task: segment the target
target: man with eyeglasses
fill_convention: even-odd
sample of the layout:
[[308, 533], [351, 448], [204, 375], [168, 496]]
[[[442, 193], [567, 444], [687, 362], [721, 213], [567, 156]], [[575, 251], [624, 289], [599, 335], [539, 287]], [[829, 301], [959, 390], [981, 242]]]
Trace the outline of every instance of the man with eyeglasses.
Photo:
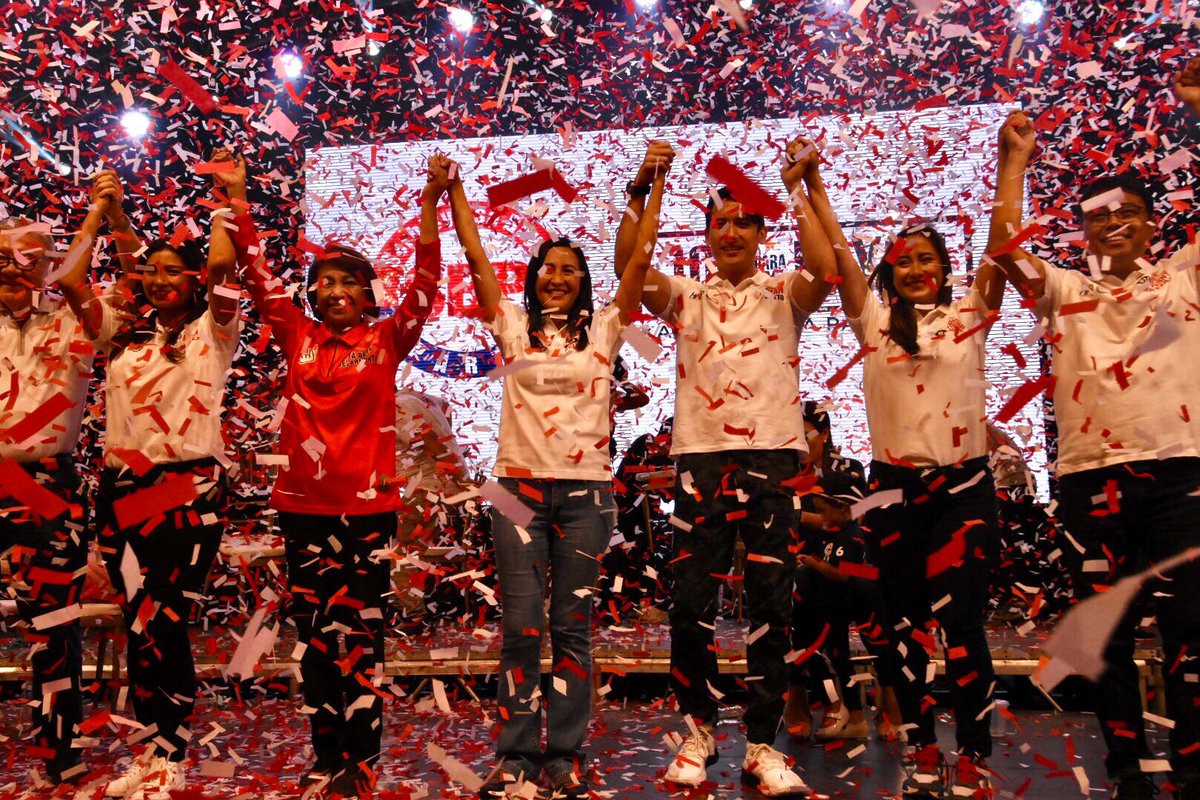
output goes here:
[[[1058, 480], [1060, 491], [1058, 514], [1078, 552], [1072, 553], [1077, 594], [1081, 598], [1110, 587], [1123, 577], [1200, 544], [1200, 372], [1192, 361], [1200, 352], [1200, 246], [1197, 240], [1154, 263], [1148, 257], [1162, 255], [1161, 245], [1149, 245], [1160, 223], [1190, 224], [1195, 214], [1157, 216], [1152, 189], [1130, 175], [1112, 175], [1089, 184], [1081, 193], [1079, 213], [1087, 253], [1084, 271], [1057, 268], [1008, 243], [1020, 229], [1025, 168], [1035, 146], [1033, 126], [1022, 114], [1002, 137], [996, 206], [989, 249], [1016, 285], [1034, 301], [1033, 308], [1052, 346], [1053, 399], [1059, 434]], [[1165, 574], [1145, 593], [1155, 601], [1159, 631], [1163, 641], [1173, 786], [1175, 800], [1200, 800], [1200, 562], [1192, 561]], [[1134, 606], [1119, 623], [1105, 653], [1107, 668], [1097, 682], [1095, 708], [1108, 750], [1106, 767], [1118, 800], [1147, 800], [1158, 795], [1156, 783], [1143, 766], [1154, 757], [1147, 745], [1133, 644], [1140, 609]], [[1174, 85], [1178, 99], [1200, 120], [1200, 60], [1197, 56], [1179, 73]]]
[[[87, 565], [88, 543], [78, 502], [79, 477], [72, 458], [79, 436], [95, 351], [82, 326], [63, 298], [45, 291], [51, 244], [49, 226], [18, 218], [0, 219], [0, 560], [8, 560], [12, 572], [3, 591], [5, 599], [15, 600], [31, 650], [33, 735], [27, 751], [45, 763], [44, 779], [54, 784], [77, 782], [87, 771], [73, 742], [82, 714], [81, 594]], [[83, 242], [69, 257], [90, 257], [90, 242]]]

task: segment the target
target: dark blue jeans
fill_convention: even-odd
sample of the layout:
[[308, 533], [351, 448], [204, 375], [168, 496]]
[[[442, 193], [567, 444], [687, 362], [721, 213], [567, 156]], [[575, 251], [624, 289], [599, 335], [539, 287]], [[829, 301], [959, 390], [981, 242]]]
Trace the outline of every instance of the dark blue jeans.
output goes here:
[[[1076, 597], [1084, 598], [1130, 574], [1200, 543], [1200, 458], [1175, 458], [1158, 461], [1139, 461], [1061, 476], [1059, 518], [1084, 551], [1073, 556]], [[1177, 777], [1200, 777], [1200, 709], [1200, 691], [1194, 659], [1200, 651], [1200, 562], [1191, 561], [1144, 585], [1142, 596], [1153, 601], [1164, 648], [1168, 715], [1176, 723], [1170, 734], [1172, 767]], [[1116, 628], [1105, 653], [1108, 667], [1097, 683], [1095, 708], [1108, 749], [1106, 764], [1109, 775], [1139, 770], [1138, 759], [1152, 757], [1146, 743], [1137, 669], [1133, 659], [1138, 610], [1135, 604]]]
[[929, 696], [926, 622], [936, 620], [945, 638], [947, 652], [946, 667], [954, 710], [958, 752], [986, 758], [991, 754], [990, 718], [995, 676], [984, 625], [990, 575], [997, 548], [997, 505], [994, 484], [985, 459], [980, 457], [957, 466], [926, 469], [907, 468], [876, 461], [871, 464], [871, 492], [902, 489], [904, 501], [868, 512], [862, 524], [872, 532], [878, 548], [880, 585], [897, 640], [905, 644], [901, 674], [894, 686], [905, 724], [917, 725], [908, 734], [909, 742], [917, 747], [936, 743], [933, 699]]
[[747, 646], [747, 702], [744, 718], [749, 743], [773, 743], [782, 717], [788, 683], [789, 626], [795, 557], [790, 548], [796, 540], [798, 517], [794, 491], [781, 483], [799, 474], [799, 451], [735, 450], [679, 456], [675, 517], [690, 526], [690, 530], [675, 528], [674, 592], [670, 609], [672, 680], [680, 710], [702, 723], [715, 723], [719, 704], [710, 689], [718, 680], [717, 657], [713, 647], [720, 576], [731, 572], [736, 539], [742, 537], [747, 555], [743, 577], [750, 631], [757, 632], [766, 625], [766, 631]]
[[[82, 652], [79, 618], [47, 627], [38, 627], [37, 617], [78, 605], [84, 581], [83, 570], [87, 561], [87, 539], [81, 530], [68, 528], [66, 515], [49, 521], [37, 517], [12, 497], [0, 501], [0, 556], [7, 552], [12, 564], [12, 580], [6, 592], [16, 600], [19, 613], [26, 624], [25, 638], [31, 645], [34, 749], [52, 773], [67, 770], [79, 760], [79, 753], [70, 746], [82, 714], [81, 689]], [[34, 462], [21, 465], [35, 480], [70, 503], [77, 503], [79, 480], [71, 457], [64, 456], [53, 462]]]
[[[503, 478], [498, 481], [536, 513], [523, 535], [511, 520], [496, 511], [492, 516], [503, 631], [498, 697], [501, 716], [497, 750], [508, 771], [532, 779], [544, 768], [549, 777], [586, 769], [583, 746], [592, 710], [591, 614], [600, 561], [615, 526], [616, 510], [610, 481], [559, 480]], [[552, 657], [552, 673], [548, 695], [541, 691], [541, 650], [546, 627], [547, 578], [550, 583], [549, 622]], [[547, 722], [545, 751], [541, 746], [543, 706]]]

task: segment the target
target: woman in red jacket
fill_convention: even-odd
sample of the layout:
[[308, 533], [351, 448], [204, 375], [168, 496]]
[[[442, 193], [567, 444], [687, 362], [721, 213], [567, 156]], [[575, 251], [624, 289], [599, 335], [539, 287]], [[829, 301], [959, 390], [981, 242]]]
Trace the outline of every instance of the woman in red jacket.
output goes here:
[[[381, 750], [384, 648], [384, 596], [390, 592], [388, 552], [397, 529], [397, 494], [386, 487], [395, 461], [394, 401], [396, 369], [414, 346], [432, 308], [441, 269], [436, 209], [447, 182], [430, 179], [424, 190], [415, 277], [408, 292], [392, 317], [376, 319], [375, 273], [368, 258], [348, 246], [329, 243], [308, 269], [307, 296], [314, 320], [294, 304], [281, 281], [268, 273], [257, 256], [256, 235], [246, 208], [244, 181], [228, 184], [235, 225], [233, 236], [245, 285], [265, 323], [269, 323], [287, 361], [286, 383], [281, 400], [279, 453], [284, 457], [270, 499], [284, 536], [306, 711], [310, 715], [315, 762], [300, 781], [302, 788], [329, 786], [337, 793], [354, 796], [374, 786], [374, 767]], [[344, 649], [339, 657], [339, 632], [345, 635]]]

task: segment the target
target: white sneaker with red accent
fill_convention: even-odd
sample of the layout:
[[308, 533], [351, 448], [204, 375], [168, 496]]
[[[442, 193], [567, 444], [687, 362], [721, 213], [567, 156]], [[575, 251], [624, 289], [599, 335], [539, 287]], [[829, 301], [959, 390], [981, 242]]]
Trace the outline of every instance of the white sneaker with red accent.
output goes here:
[[717, 759], [715, 740], [711, 732], [703, 727], [697, 727], [695, 733], [689, 735], [683, 742], [679, 750], [675, 755], [665, 775], [665, 781], [682, 786], [695, 787], [707, 780], [707, 767], [715, 763]]
[[186, 788], [186, 776], [183, 762], [174, 762], [162, 757], [157, 757], [151, 761], [149, 768], [139, 787], [128, 796], [128, 800], [171, 800], [170, 792], [174, 790], [182, 790]]
[[743, 765], [742, 784], [755, 788], [764, 796], [773, 797], [785, 796], [794, 797], [807, 797], [810, 790], [803, 780], [788, 764], [786, 756], [768, 744], [748, 744]]

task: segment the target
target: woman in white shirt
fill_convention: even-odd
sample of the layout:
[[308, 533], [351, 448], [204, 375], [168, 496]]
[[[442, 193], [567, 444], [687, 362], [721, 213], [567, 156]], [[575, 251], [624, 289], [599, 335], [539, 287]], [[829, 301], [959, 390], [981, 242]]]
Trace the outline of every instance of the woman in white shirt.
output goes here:
[[[76, 293], [68, 296], [98, 346], [107, 353], [105, 463], [97, 509], [98, 542], [114, 586], [119, 593], [128, 636], [128, 668], [135, 719], [155, 733], [147, 737], [148, 749], [133, 760], [125, 774], [106, 785], [105, 796], [157, 800], [186, 787], [184, 761], [196, 691], [195, 673], [188, 631], [189, 618], [217, 554], [223, 532], [226, 495], [221, 417], [225, 384], [238, 338], [237, 293], [217, 293], [235, 259], [228, 235], [215, 236], [207, 263], [207, 280], [198, 244], [156, 241], [146, 249], [137, 266], [124, 274], [123, 284], [97, 302], [86, 281], [87, 250], [99, 231], [108, 203], [119, 202], [120, 190], [113, 176], [97, 183], [93, 206], [73, 248]], [[94, 325], [95, 315], [123, 317], [124, 325]], [[229, 153], [218, 153], [213, 160], [229, 160]]]
[[987, 457], [984, 362], [986, 335], [998, 312], [1004, 291], [1003, 277], [992, 261], [986, 259], [964, 297], [952, 299], [951, 260], [942, 236], [927, 223], [907, 227], [894, 238], [873, 277], [877, 298], [841, 231], [815, 163], [805, 178], [813, 205], [835, 248], [841, 282], [838, 286], [847, 318], [864, 349], [864, 392], [873, 453], [869, 489], [876, 493], [899, 490], [901, 497], [866, 514], [863, 523], [874, 538], [879, 554], [879, 580], [887, 609], [903, 645], [905, 678], [895, 686], [911, 748], [901, 789], [903, 796], [943, 797], [949, 788], [946, 761], [938, 749], [927, 679], [928, 654], [935, 641], [929, 622], [936, 619], [948, 650], [947, 671], [955, 713], [958, 756], [953, 789], [954, 795], [991, 796], [985, 759], [991, 754], [990, 719], [994, 674], [983, 622], [996, 538], [996, 497]]
[[[530, 261], [525, 282], [525, 308], [521, 308], [504, 297], [481, 241], [460, 178], [452, 181], [450, 193], [455, 225], [469, 264], [483, 320], [493, 332], [503, 358], [504, 388], [495, 476], [504, 488], [534, 513], [523, 527], [493, 508], [493, 531], [502, 610], [503, 642], [499, 682], [500, 714], [497, 753], [501, 763], [479, 794], [483, 798], [504, 797], [505, 784], [536, 780], [543, 770], [555, 797], [589, 797], [583, 748], [592, 702], [590, 624], [593, 586], [616, 519], [608, 446], [612, 365], [621, 344], [621, 335], [638, 307], [655, 243], [667, 164], [663, 162], [639, 230], [639, 240], [612, 305], [593, 311], [591, 279], [582, 250], [565, 239], [543, 243]], [[552, 574], [549, 615], [553, 670], [549, 697], [541, 697], [541, 647], [546, 620], [544, 605], [548, 572]], [[547, 747], [541, 749], [542, 706], [547, 707]]]

